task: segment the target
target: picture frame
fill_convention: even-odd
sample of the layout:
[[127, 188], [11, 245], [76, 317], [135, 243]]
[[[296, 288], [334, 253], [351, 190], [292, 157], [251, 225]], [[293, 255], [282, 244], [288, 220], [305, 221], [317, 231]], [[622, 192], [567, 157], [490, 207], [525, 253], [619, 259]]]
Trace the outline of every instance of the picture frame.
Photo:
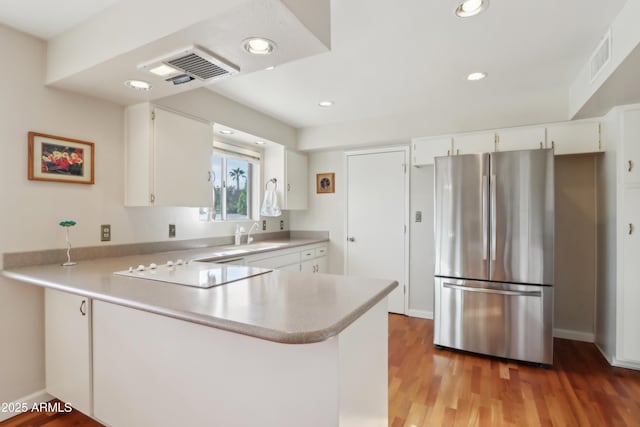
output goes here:
[[94, 185], [94, 143], [85, 141], [35, 132], [28, 132], [28, 180], [60, 182]]
[[316, 193], [322, 194], [325, 193], [335, 193], [335, 173], [318, 173], [316, 176]]

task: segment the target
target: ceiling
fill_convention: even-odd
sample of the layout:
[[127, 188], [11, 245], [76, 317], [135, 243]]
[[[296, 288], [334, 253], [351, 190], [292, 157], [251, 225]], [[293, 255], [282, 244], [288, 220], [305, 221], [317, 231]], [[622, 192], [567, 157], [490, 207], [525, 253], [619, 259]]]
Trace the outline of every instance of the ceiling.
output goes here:
[[[346, 122], [438, 110], [454, 116], [459, 106], [473, 104], [482, 109], [483, 102], [517, 96], [519, 100], [536, 99], [568, 90], [571, 83], [624, 3], [624, 0], [539, 0], [532, 2], [492, 0], [488, 10], [474, 18], [460, 19], [452, 12], [459, 3], [454, 0], [406, 0], [399, 2], [388, 0], [333, 0], [331, 4], [331, 37], [330, 50], [308, 37], [293, 23], [276, 35], [276, 41], [283, 50], [299, 49], [273, 62], [279, 64], [273, 71], [264, 71], [265, 62], [241, 67], [248, 72], [211, 84], [207, 88], [281, 120], [297, 128], [313, 127]], [[216, 38], [206, 32], [221, 33], [230, 24], [217, 20], [208, 20], [146, 43], [103, 61], [55, 84], [125, 104], [140, 101], [140, 95], [127, 92], [121, 87], [124, 70], [132, 70], [149, 55], [192, 41], [215, 42]], [[61, 38], [84, 20], [96, 19], [104, 9], [118, 4], [117, 0], [68, 1], [32, 0], [0, 2], [0, 22], [45, 39]], [[143, 95], [148, 99], [171, 95], [174, 88], [163, 87]], [[474, 71], [486, 71], [489, 77], [479, 82], [467, 82], [465, 76]], [[336, 102], [332, 108], [319, 108], [317, 102], [328, 99]], [[155, 13], [172, 14], [172, 7], [150, 13], [145, 19], [152, 20]], [[272, 16], [275, 27], [285, 20], [281, 12]], [[253, 8], [254, 17], [243, 24], [254, 25], [260, 17]], [[117, 75], [112, 86], [106, 80]], [[298, 38], [308, 44], [298, 47]], [[289, 6], [299, 0], [288, 0]]]

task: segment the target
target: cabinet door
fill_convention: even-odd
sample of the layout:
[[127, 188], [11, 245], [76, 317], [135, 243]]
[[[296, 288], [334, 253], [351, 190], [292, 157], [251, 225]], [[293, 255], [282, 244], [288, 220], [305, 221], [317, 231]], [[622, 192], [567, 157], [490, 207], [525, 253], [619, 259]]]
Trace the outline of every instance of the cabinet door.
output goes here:
[[156, 108], [154, 123], [154, 190], [154, 206], [206, 207], [212, 205], [212, 183], [210, 178], [213, 137], [213, 129], [210, 124]]
[[91, 327], [90, 323], [91, 315], [91, 300], [84, 297], [45, 288], [45, 344], [46, 388], [47, 392], [62, 401], [70, 404], [76, 409], [88, 415], [92, 415], [91, 398], [91, 358], [90, 341]]
[[566, 123], [554, 125], [547, 127], [547, 148], [554, 148], [554, 154], [558, 155], [567, 154], [588, 153], [600, 151], [600, 135], [598, 122], [580, 122], [578, 123]]
[[316, 266], [316, 273], [328, 273], [327, 258], [326, 256], [321, 256], [323, 257], [320, 257], [315, 260]]
[[308, 173], [307, 158], [305, 155], [288, 150], [286, 150], [285, 169], [285, 204], [284, 209], [293, 210], [307, 208], [307, 195], [308, 191], [307, 178]]
[[521, 150], [540, 149], [545, 147], [545, 127], [532, 127], [530, 128], [516, 128], [499, 130], [496, 132], [497, 138], [496, 151], [510, 151]]
[[622, 289], [617, 302], [622, 305], [620, 315], [620, 335], [619, 339], [620, 359], [631, 362], [640, 363], [640, 341], [638, 337], [638, 328], [640, 324], [640, 312], [638, 308], [640, 304], [640, 264], [637, 259], [640, 252], [640, 188], [624, 189], [623, 216], [624, 220], [621, 225], [622, 245]]
[[316, 264], [314, 259], [312, 259], [301, 262], [300, 267], [300, 271], [304, 273], [315, 273], [316, 271]]
[[490, 152], [495, 152], [495, 134], [492, 132], [484, 132], [482, 133], [466, 134], [464, 135], [454, 136], [453, 141], [453, 153], [456, 155], [471, 154], [478, 154]]
[[434, 165], [434, 157], [451, 155], [452, 145], [452, 137], [444, 137], [442, 138], [417, 138], [413, 140], [412, 147], [412, 156], [413, 166]]
[[623, 144], [623, 153], [622, 155], [624, 171], [624, 184], [640, 184], [640, 110], [624, 111], [623, 122], [623, 132], [622, 136]]

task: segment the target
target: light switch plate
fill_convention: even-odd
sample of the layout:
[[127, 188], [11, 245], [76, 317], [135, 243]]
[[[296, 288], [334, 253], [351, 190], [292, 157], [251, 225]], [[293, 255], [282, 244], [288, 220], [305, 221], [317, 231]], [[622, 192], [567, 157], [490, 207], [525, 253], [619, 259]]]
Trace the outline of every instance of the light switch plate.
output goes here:
[[105, 242], [111, 240], [111, 228], [110, 224], [103, 224], [100, 226], [101, 230], [101, 241]]
[[422, 222], [422, 212], [420, 211], [416, 211], [415, 214], [415, 222], [418, 223]]
[[169, 224], [169, 238], [175, 238], [176, 236], [176, 228], [175, 224]]

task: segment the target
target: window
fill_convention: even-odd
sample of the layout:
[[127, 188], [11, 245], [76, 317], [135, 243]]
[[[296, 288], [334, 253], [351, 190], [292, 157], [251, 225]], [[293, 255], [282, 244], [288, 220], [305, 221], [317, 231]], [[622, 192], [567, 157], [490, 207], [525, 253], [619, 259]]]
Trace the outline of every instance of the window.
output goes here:
[[254, 188], [259, 188], [259, 153], [215, 141], [211, 163], [214, 197], [214, 207], [200, 208], [200, 219], [204, 221], [218, 220], [216, 221], [250, 220], [254, 215], [254, 204], [256, 204]]

